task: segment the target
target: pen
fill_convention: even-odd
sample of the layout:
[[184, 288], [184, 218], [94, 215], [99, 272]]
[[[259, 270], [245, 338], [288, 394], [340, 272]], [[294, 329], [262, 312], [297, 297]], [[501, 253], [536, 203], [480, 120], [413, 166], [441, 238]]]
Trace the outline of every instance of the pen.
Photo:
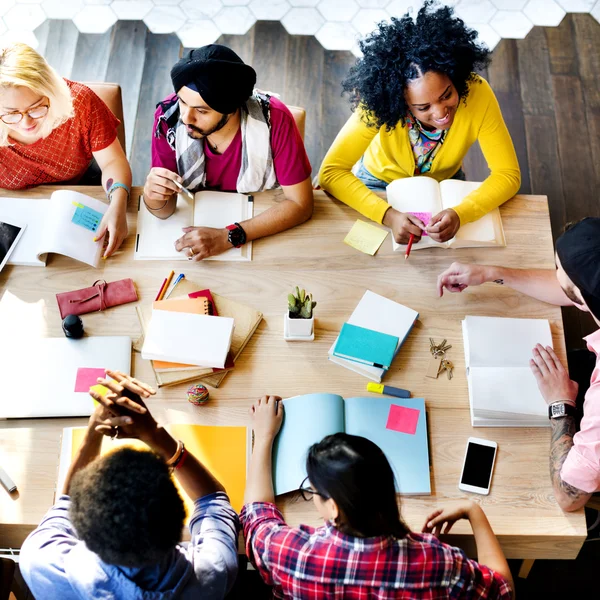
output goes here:
[[405, 261], [409, 257], [413, 242], [414, 242], [414, 234], [411, 233], [410, 236], [408, 244], [406, 249], [405, 256]]
[[5, 489], [6, 489], [9, 494], [17, 490], [17, 486], [14, 482], [2, 467], [0, 467], [0, 481]]
[[172, 180], [179, 189], [189, 197], [192, 201], [194, 200], [194, 196], [191, 191], [186, 188], [176, 180]]
[[166, 291], [170, 284], [174, 274], [174, 273], [173, 269], [169, 274], [165, 280], [165, 281], [157, 299], [160, 300], [158, 301], [163, 300], [165, 295]]
[[163, 290], [167, 281], [167, 278], [165, 278], [163, 282], [155, 299], [155, 301], [157, 301], [159, 300]]
[[186, 277], [185, 276], [183, 273], [180, 273], [176, 279], [173, 285], [167, 294], [166, 293], [165, 299], [169, 298], [169, 297], [175, 288], [182, 279]]
[[411, 394], [410, 391], [394, 387], [376, 383], [370, 381], [367, 385], [367, 391], [374, 393], [378, 393], [393, 396], [401, 398], [410, 398]]

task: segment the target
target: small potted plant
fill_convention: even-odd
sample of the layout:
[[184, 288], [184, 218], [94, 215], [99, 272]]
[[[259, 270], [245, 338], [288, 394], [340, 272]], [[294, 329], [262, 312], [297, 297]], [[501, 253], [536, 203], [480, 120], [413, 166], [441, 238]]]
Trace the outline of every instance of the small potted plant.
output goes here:
[[312, 294], [307, 294], [303, 288], [301, 291], [297, 285], [294, 293], [288, 294], [288, 311], [285, 318], [285, 323], [284, 336], [286, 339], [309, 340], [314, 340], [314, 317], [313, 310], [317, 304], [312, 298]]

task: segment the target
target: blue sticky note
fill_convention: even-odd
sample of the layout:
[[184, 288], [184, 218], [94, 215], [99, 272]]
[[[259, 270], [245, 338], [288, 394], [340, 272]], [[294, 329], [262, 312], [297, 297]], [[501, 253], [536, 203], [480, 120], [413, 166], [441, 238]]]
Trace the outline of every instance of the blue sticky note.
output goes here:
[[389, 368], [394, 357], [399, 339], [390, 335], [345, 323], [342, 328], [338, 340], [334, 349], [333, 354], [338, 357], [385, 369]]
[[103, 217], [103, 214], [94, 210], [89, 207], [79, 203], [73, 203], [76, 208], [72, 218], [72, 222], [77, 225], [81, 226], [93, 232], [97, 230]]

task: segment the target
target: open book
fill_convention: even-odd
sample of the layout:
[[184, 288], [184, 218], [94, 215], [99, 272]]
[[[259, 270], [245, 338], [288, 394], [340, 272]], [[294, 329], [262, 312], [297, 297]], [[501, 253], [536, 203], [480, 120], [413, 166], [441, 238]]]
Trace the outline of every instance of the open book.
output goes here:
[[548, 407], [538, 388], [535, 378], [529, 366], [533, 348], [537, 342], [545, 346], [552, 346], [552, 337], [548, 320], [539, 319], [521, 319], [467, 316], [462, 323], [472, 426], [477, 427], [524, 427], [549, 426]]
[[425, 401], [421, 398], [404, 399], [381, 397], [361, 397], [345, 399], [338, 395], [326, 393], [315, 393], [284, 399], [284, 418], [282, 427], [274, 443], [273, 460], [274, 490], [277, 495], [297, 490], [306, 476], [305, 464], [308, 451], [311, 445], [321, 441], [325, 436], [342, 432], [367, 438], [379, 446], [385, 454], [395, 474], [398, 492], [404, 494], [431, 494]]
[[7, 264], [30, 266], [45, 266], [48, 253], [62, 254], [98, 268], [103, 249], [103, 240], [94, 241], [101, 221], [108, 207], [106, 203], [77, 192], [69, 190], [58, 190], [52, 193], [50, 199], [12, 198], [0, 198], [0, 220], [20, 225], [27, 225], [25, 230], [9, 259]]
[[[412, 213], [418, 217], [427, 225], [431, 218], [441, 211], [459, 205], [465, 197], [480, 186], [481, 182], [468, 182], [450, 179], [438, 183], [435, 179], [425, 176], [397, 179], [389, 184], [386, 189], [388, 203], [398, 211]], [[454, 238], [444, 243], [435, 242], [425, 233], [419, 241], [412, 246], [412, 251], [433, 247], [459, 248], [472, 247], [504, 247], [506, 243], [499, 210], [496, 208], [476, 221], [462, 226]], [[392, 238], [394, 251], [404, 251], [407, 246], [398, 244]]]
[[[202, 191], [196, 193], [194, 203], [184, 194], [179, 194], [175, 211], [168, 219], [159, 219], [148, 210], [141, 196], [138, 201], [138, 215], [135, 260], [188, 260], [187, 251], [177, 252], [174, 245], [176, 240], [185, 234], [181, 229], [188, 226], [220, 228], [249, 219], [253, 217], [253, 196], [217, 191]], [[232, 248], [221, 254], [204, 260], [235, 261], [250, 261], [252, 256], [252, 243], [248, 242], [240, 248]]]
[[[247, 467], [251, 453], [251, 437], [246, 426], [209, 426], [184, 423], [167, 425], [166, 428], [174, 438], [183, 441], [185, 448], [193, 454], [223, 485], [235, 510], [239, 512], [242, 508], [246, 479]], [[61, 494], [69, 467], [83, 440], [87, 427], [72, 427], [63, 429], [57, 485], [57, 494]], [[112, 439], [105, 437], [102, 442], [101, 454], [105, 454], [114, 449], [125, 446], [148, 450], [147, 446], [139, 440], [127, 439]], [[192, 516], [195, 498], [189, 498], [175, 478], [176, 484], [185, 503], [188, 518]]]

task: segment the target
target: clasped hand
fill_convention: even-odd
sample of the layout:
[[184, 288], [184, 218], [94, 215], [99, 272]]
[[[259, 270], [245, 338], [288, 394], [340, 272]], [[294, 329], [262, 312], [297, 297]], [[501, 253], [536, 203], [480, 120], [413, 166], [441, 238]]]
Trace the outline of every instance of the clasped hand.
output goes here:
[[440, 242], [444, 242], [454, 237], [460, 227], [460, 220], [457, 213], [452, 209], [446, 209], [434, 215], [427, 226], [417, 217], [409, 213], [403, 213], [390, 208], [384, 218], [384, 223], [392, 228], [393, 235], [396, 242], [402, 244], [407, 244], [411, 234], [414, 236], [414, 243], [418, 242], [421, 238], [425, 231], [433, 241]]

